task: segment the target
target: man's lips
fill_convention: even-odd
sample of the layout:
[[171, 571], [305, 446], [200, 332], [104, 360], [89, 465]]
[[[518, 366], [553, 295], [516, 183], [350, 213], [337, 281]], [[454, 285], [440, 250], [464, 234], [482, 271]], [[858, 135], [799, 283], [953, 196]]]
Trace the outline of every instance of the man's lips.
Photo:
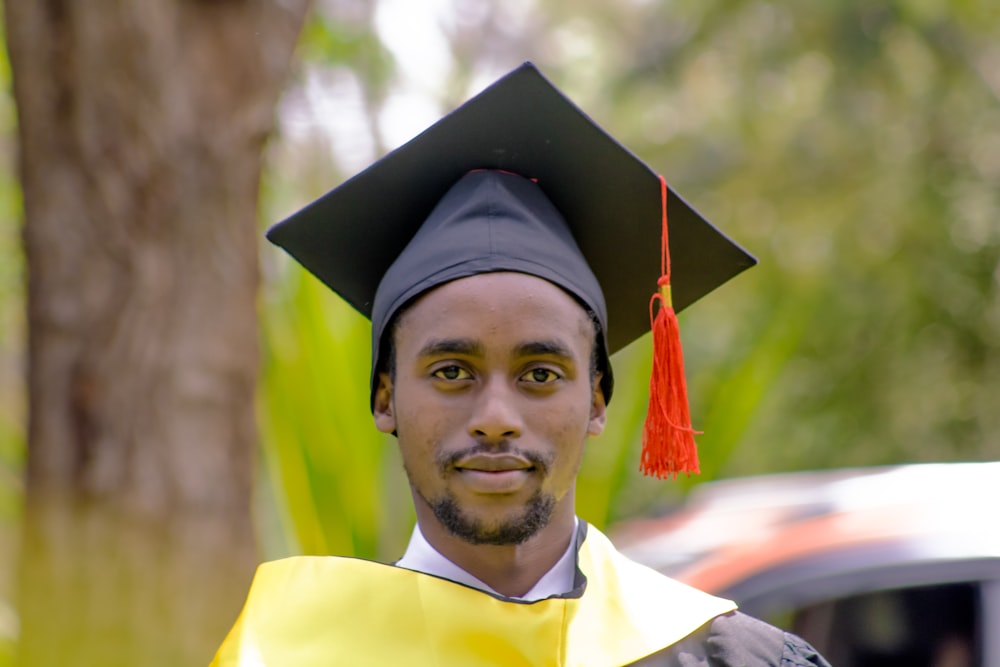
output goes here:
[[468, 471], [494, 473], [500, 473], [514, 471], [530, 471], [535, 469], [534, 464], [528, 460], [519, 456], [511, 454], [488, 454], [480, 453], [458, 460], [453, 466], [460, 471]]
[[519, 493], [530, 485], [537, 467], [528, 459], [518, 455], [509, 453], [479, 453], [459, 458], [454, 464], [454, 469], [457, 473], [460, 484], [478, 495], [495, 496], [508, 496]]

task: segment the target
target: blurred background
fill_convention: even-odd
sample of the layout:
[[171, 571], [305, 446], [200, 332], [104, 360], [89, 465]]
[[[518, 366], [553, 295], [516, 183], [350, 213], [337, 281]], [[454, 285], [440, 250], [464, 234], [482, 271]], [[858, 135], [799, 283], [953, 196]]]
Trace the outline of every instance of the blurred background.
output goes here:
[[931, 461], [984, 461], [1000, 458], [1000, 15], [991, 2], [928, 0], [829, 3], [699, 0], [508, 0], [307, 0], [218, 2], [125, 0], [94, 7], [59, 0], [5, 1], [0, 61], [0, 665], [205, 665], [237, 614], [257, 560], [301, 553], [347, 554], [390, 561], [400, 556], [414, 519], [394, 445], [375, 431], [368, 411], [369, 329], [366, 321], [261, 238], [264, 228], [330, 189], [526, 59], [531, 60], [591, 116], [656, 169], [709, 219], [759, 257], [761, 265], [681, 315], [693, 415], [699, 436], [703, 475], [665, 483], [636, 473], [651, 346], [647, 336], [615, 357], [617, 385], [606, 434], [591, 442], [580, 480], [579, 515], [598, 526], [667, 513], [701, 482], [758, 473]]

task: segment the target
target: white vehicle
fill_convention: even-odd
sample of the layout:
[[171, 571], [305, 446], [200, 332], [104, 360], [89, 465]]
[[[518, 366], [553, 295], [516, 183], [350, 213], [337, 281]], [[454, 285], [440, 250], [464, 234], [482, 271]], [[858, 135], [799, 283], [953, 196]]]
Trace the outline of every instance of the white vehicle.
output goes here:
[[990, 463], [916, 464], [893, 467], [782, 474], [707, 483], [697, 488], [681, 511], [665, 518], [633, 521], [619, 526], [612, 534], [620, 549], [634, 559], [699, 588], [737, 601], [743, 611], [776, 623], [808, 639], [835, 667], [974, 667], [1000, 667], [1000, 462]]

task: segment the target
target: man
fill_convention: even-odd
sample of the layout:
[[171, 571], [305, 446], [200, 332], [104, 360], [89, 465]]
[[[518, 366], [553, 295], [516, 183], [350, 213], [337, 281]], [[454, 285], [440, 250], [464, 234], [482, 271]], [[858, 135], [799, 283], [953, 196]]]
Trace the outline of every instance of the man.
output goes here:
[[[372, 409], [378, 429], [397, 435], [418, 521], [407, 551], [394, 566], [334, 557], [288, 559], [261, 566], [240, 619], [216, 656], [216, 665], [672, 665], [824, 665], [823, 660], [802, 640], [734, 611], [737, 605], [683, 586], [618, 554], [604, 536], [574, 515], [575, 482], [586, 439], [602, 431], [613, 384], [609, 354], [648, 330], [648, 295], [660, 260], [661, 286], [668, 283], [673, 260], [673, 302], [681, 308], [754, 262], [669, 190], [660, 178], [614, 141], [526, 63], [410, 142], [270, 231], [268, 235], [373, 321]], [[656, 475], [676, 474], [684, 457], [671, 446], [645, 458]], [[664, 428], [691, 435], [673, 412], [649, 440], [662, 440]], [[660, 391], [676, 398], [677, 375]], [[665, 250], [668, 212], [674, 253]], [[672, 316], [669, 293], [661, 310]]]

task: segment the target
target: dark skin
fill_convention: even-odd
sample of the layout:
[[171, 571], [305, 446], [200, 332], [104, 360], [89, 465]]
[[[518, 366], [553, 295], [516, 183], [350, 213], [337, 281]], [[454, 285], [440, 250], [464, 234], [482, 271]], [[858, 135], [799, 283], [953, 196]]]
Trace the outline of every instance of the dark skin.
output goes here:
[[565, 552], [574, 533], [575, 482], [587, 437], [601, 433], [605, 422], [605, 401], [596, 375], [590, 371], [595, 329], [586, 311], [567, 293], [547, 281], [526, 274], [500, 272], [472, 276], [447, 283], [424, 294], [405, 311], [394, 330], [395, 373], [380, 373], [374, 404], [376, 426], [384, 432], [396, 431], [422, 534], [441, 554], [503, 595], [520, 596], [528, 592]]

